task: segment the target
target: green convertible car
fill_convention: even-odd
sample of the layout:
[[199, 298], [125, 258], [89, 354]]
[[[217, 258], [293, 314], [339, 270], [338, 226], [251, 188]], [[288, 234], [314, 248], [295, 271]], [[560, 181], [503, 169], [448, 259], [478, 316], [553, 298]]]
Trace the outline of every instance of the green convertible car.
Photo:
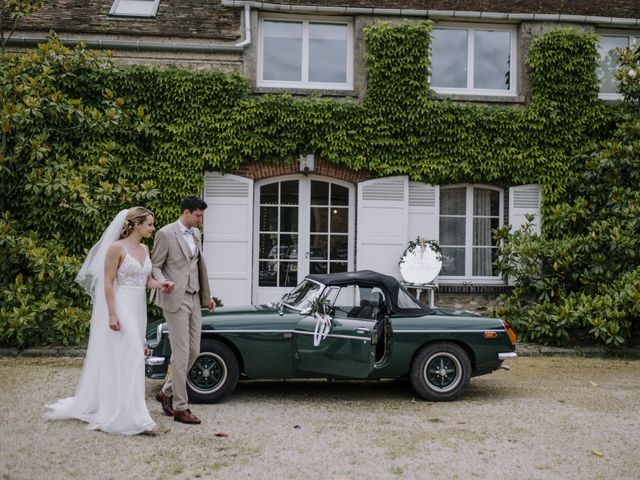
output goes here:
[[[208, 403], [219, 402], [232, 393], [240, 377], [251, 379], [328, 378], [347, 379], [408, 378], [418, 395], [433, 402], [457, 399], [473, 376], [483, 375], [504, 367], [503, 360], [515, 358], [515, 334], [505, 321], [471, 313], [428, 307], [421, 303], [392, 277], [371, 271], [309, 275], [294, 289], [274, 304], [240, 307], [220, 307], [213, 313], [203, 311], [201, 352], [188, 374], [188, 390], [191, 401]], [[151, 353], [146, 359], [146, 375], [152, 378], [163, 378], [168, 368], [171, 352], [166, 323], [159, 321], [150, 325], [147, 338]]]

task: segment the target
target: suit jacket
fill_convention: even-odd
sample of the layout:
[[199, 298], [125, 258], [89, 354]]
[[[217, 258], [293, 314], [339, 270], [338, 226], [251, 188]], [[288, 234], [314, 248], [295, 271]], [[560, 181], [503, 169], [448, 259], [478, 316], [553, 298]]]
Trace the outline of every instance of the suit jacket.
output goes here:
[[[151, 260], [153, 265], [152, 276], [158, 280], [168, 280], [175, 283], [175, 290], [170, 294], [165, 294], [160, 290], [156, 290], [156, 305], [169, 312], [174, 312], [178, 310], [184, 299], [187, 286], [191, 260], [190, 249], [182, 234], [177, 221], [162, 228], [156, 233], [151, 254]], [[210, 295], [210, 290], [206, 266], [202, 249], [201, 232], [195, 227], [196, 255], [199, 259], [198, 264], [199, 296], [202, 307], [208, 306]]]

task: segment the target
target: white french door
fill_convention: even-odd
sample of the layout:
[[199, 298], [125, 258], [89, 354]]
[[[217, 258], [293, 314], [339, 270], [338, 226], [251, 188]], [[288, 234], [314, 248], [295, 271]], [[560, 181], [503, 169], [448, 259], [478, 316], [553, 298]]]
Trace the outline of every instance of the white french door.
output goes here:
[[261, 304], [279, 298], [298, 284], [309, 273], [332, 273], [353, 270], [355, 188], [348, 183], [316, 176], [293, 175], [260, 181], [255, 184], [254, 237], [254, 247], [253, 304]]

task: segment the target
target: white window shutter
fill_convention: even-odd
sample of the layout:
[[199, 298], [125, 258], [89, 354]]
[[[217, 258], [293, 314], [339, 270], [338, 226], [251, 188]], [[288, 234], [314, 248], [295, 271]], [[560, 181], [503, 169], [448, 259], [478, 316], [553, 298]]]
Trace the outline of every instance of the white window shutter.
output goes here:
[[233, 175], [222, 175], [216, 172], [205, 172], [205, 197], [208, 207], [205, 211], [204, 226], [204, 252], [212, 294], [220, 298], [225, 306], [250, 305], [251, 301], [252, 244], [253, 180]]
[[540, 206], [541, 202], [541, 186], [536, 184], [516, 186], [509, 188], [509, 222], [512, 226], [512, 232], [518, 229], [527, 222], [525, 215], [530, 214], [535, 216], [533, 232], [540, 234], [541, 218]]
[[400, 278], [398, 262], [406, 247], [408, 235], [408, 178], [403, 176], [369, 180], [358, 184], [357, 231], [357, 250], [356, 269], [361, 270], [368, 269]]
[[419, 236], [424, 239], [439, 241], [439, 187], [427, 184], [415, 182], [409, 182], [409, 189], [408, 212], [408, 237], [407, 241], [413, 241]]

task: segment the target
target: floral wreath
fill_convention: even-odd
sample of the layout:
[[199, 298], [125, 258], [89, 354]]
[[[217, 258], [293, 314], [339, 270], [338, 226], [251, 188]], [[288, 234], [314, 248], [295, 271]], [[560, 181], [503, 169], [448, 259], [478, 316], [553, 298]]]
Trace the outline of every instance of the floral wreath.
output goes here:
[[408, 254], [413, 253], [417, 248], [424, 249], [429, 248], [435, 252], [438, 260], [442, 261], [443, 257], [442, 250], [439, 244], [436, 240], [428, 240], [418, 236], [414, 241], [410, 241], [408, 246], [403, 253], [399, 261], [399, 265], [403, 264]]

